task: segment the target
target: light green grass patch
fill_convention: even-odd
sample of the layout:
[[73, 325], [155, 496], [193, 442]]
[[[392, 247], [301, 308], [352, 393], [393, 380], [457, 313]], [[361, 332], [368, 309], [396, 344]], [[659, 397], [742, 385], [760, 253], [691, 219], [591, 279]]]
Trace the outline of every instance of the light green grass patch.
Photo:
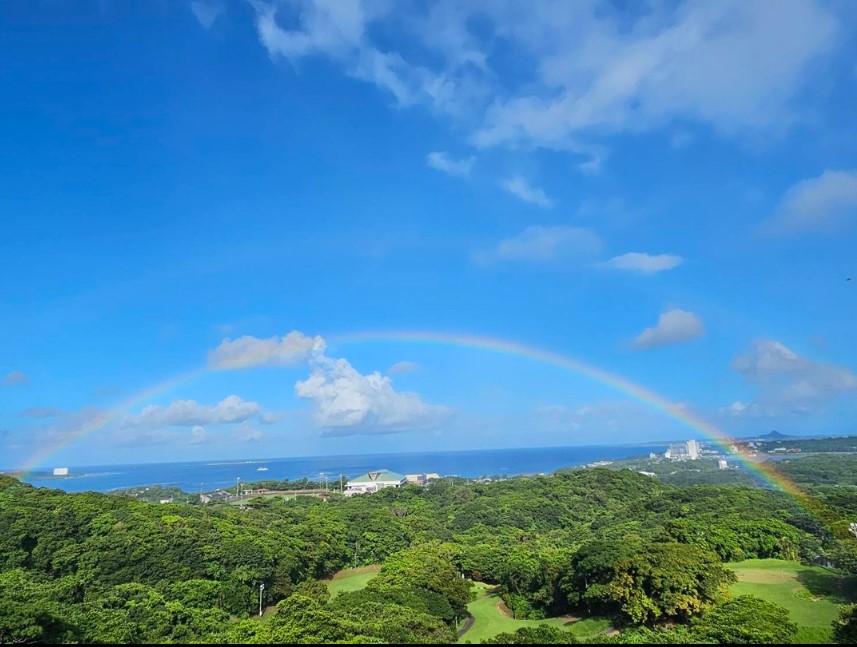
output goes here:
[[828, 569], [816, 566], [808, 566], [795, 562], [772, 559], [750, 560], [727, 565], [737, 574], [738, 582], [731, 586], [730, 592], [733, 597], [744, 595], [754, 595], [779, 605], [789, 610], [792, 620], [800, 627], [794, 642], [805, 644], [830, 642], [832, 621], [837, 617], [839, 605], [850, 601], [854, 585], [854, 578], [847, 578]]
[[474, 619], [474, 625], [460, 637], [459, 643], [478, 643], [502, 633], [512, 633], [523, 627], [533, 627], [545, 625], [568, 629], [577, 637], [590, 637], [611, 629], [610, 620], [593, 618], [576, 622], [566, 617], [552, 618], [541, 620], [521, 620], [515, 619], [504, 613], [501, 599], [494, 590], [496, 588], [482, 583], [475, 583], [477, 599], [467, 605], [468, 610]]
[[331, 579], [326, 581], [331, 596], [335, 596], [342, 592], [356, 591], [365, 588], [369, 581], [374, 578], [380, 569], [380, 565], [375, 565], [350, 569], [345, 569], [336, 573]]

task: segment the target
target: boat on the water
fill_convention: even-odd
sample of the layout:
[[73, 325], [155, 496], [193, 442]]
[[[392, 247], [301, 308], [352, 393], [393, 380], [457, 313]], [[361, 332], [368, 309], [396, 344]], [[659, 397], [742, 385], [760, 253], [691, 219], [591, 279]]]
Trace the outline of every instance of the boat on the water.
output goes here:
[[257, 471], [268, 471], [268, 468], [266, 467], [261, 467], [257, 468]]

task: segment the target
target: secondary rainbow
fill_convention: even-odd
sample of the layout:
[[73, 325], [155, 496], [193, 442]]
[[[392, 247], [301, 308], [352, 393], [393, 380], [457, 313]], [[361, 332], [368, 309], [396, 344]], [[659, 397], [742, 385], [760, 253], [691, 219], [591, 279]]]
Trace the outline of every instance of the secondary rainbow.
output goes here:
[[[525, 358], [537, 362], [562, 368], [605, 385], [625, 395], [699, 433], [718, 445], [725, 451], [737, 457], [750, 469], [770, 484], [800, 498], [807, 496], [801, 490], [762, 461], [757, 461], [745, 453], [733, 451], [732, 439], [719, 429], [682, 406], [677, 406], [662, 396], [622, 377], [566, 355], [512, 341], [475, 335], [426, 331], [368, 331], [328, 336], [328, 341], [343, 344], [373, 342], [388, 343], [392, 342], [429, 344], [467, 348]], [[205, 367], [173, 377], [148, 388], [128, 398], [107, 412], [98, 415], [59, 441], [33, 454], [20, 468], [20, 472], [27, 473], [47, 462], [51, 456], [129, 414], [135, 408], [146, 404], [152, 399], [173, 390], [217, 369]]]

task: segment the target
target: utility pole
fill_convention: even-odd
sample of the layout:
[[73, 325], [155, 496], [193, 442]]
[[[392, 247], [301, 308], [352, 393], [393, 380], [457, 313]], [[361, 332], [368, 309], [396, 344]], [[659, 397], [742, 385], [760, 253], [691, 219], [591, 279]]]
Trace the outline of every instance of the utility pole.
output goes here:
[[240, 477], [237, 477], [236, 486], [236, 498], [240, 496]]
[[344, 491], [343, 482], [343, 476], [341, 473], [339, 478], [340, 484], [340, 493], [341, 495]]
[[265, 583], [261, 583], [259, 589], [259, 617], [262, 617], [263, 613], [262, 600], [263, 592], [265, 587]]

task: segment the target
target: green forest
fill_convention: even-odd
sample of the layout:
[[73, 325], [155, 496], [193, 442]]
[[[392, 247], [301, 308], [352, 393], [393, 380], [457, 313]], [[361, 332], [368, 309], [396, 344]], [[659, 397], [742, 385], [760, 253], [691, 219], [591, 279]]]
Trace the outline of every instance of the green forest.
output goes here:
[[[742, 485], [676, 485], [629, 470], [586, 469], [486, 483], [444, 480], [345, 499], [340, 496], [254, 499], [241, 506], [150, 503], [132, 495], [76, 494], [36, 488], [0, 475], [0, 643], [438, 643], [467, 642], [474, 609], [501, 610], [509, 619], [486, 641], [505, 644], [640, 643], [778, 643], [802, 640], [852, 642], [857, 628], [852, 593], [857, 554], [848, 526], [857, 509], [853, 457], [841, 456], [841, 464], [801, 457], [780, 467], [812, 495], [813, 508], [783, 492]], [[802, 605], [825, 599], [835, 620], [808, 633], [799, 616], [768, 594], [759, 573], [784, 586], [801, 578]], [[343, 586], [332, 595], [328, 580], [342, 569], [378, 565], [361, 576], [359, 587]], [[730, 566], [748, 560], [781, 560], [789, 565], [788, 581], [759, 567], [736, 569]], [[597, 635], [586, 635], [583, 626], [598, 627]]]

